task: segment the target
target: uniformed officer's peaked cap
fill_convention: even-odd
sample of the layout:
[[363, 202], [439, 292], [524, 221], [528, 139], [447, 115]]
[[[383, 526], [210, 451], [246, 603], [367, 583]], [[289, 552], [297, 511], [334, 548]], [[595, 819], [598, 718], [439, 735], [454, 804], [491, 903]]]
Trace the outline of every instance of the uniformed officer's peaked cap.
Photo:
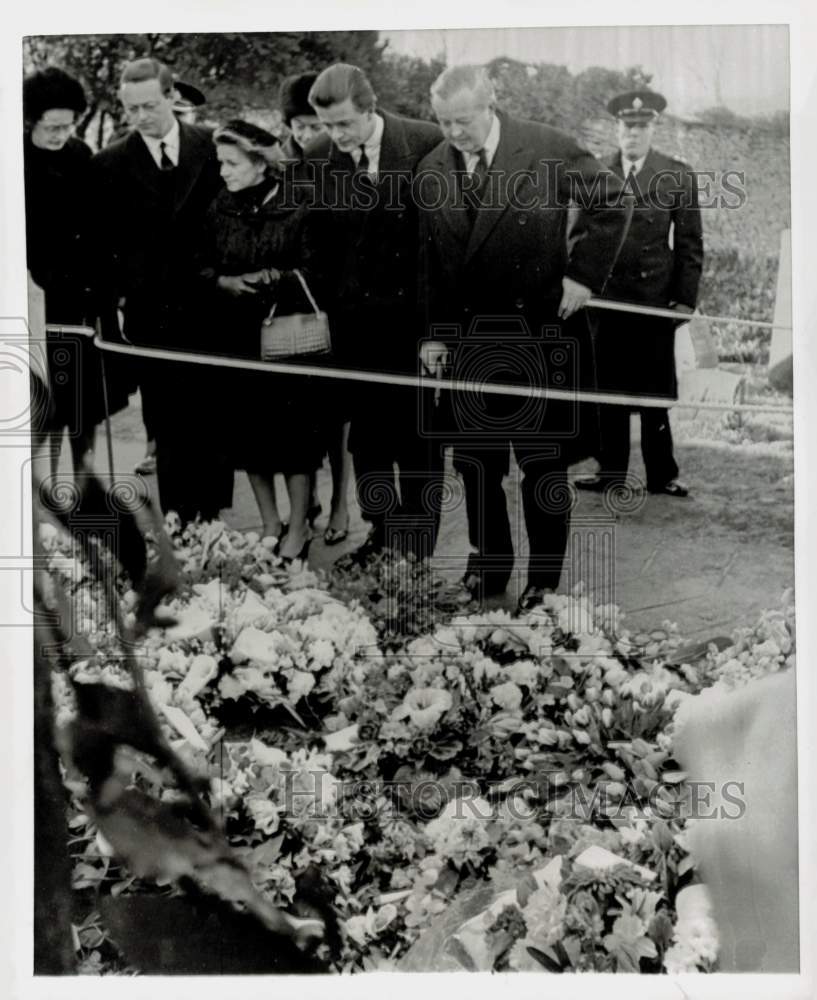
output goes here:
[[659, 93], [647, 90], [636, 90], [620, 94], [611, 99], [607, 106], [609, 113], [618, 119], [629, 122], [654, 120], [666, 107], [667, 103], [665, 98]]

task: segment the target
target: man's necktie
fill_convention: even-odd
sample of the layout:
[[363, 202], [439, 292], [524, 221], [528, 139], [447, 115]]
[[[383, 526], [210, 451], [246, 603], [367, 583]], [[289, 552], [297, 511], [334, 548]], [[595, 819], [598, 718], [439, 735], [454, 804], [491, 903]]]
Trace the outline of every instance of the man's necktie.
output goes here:
[[478, 151], [476, 164], [470, 176], [465, 202], [469, 221], [473, 226], [478, 211], [482, 204], [482, 195], [488, 173], [488, 166], [486, 154], [484, 148]]
[[166, 171], [174, 169], [174, 164], [167, 152], [166, 144], [163, 140], [159, 145], [160, 153], [160, 167], [162, 171]]
[[361, 144], [359, 147], [360, 153], [355, 172], [369, 175], [368, 174], [369, 170], [369, 161], [365, 149], [365, 145]]

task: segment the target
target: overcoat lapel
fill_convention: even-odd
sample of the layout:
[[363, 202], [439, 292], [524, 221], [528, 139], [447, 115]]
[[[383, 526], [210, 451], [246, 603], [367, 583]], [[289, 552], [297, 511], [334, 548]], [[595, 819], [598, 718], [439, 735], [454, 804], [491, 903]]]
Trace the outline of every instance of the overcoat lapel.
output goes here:
[[459, 243], [465, 249], [470, 233], [468, 216], [460, 197], [460, 178], [464, 168], [461, 157], [451, 144], [447, 141], [438, 147], [436, 156], [424, 173], [436, 177], [436, 190], [426, 189], [425, 183], [422, 188], [423, 196], [436, 206], [435, 211], [439, 218], [451, 231]]
[[[391, 189], [383, 185], [383, 175], [388, 172], [411, 171], [411, 153], [402, 124], [398, 118], [386, 112], [380, 112], [384, 122], [384, 129], [381, 142], [376, 186], [380, 186], [380, 196], [376, 203], [379, 209], [383, 199], [388, 200]], [[359, 212], [360, 218], [359, 240], [363, 238], [373, 216], [380, 213], [371, 210]]]
[[132, 177], [135, 182], [156, 197], [159, 191], [160, 171], [141, 136], [134, 130], [128, 136], [126, 140], [127, 157], [124, 161], [126, 165], [125, 168]]
[[174, 212], [178, 211], [186, 199], [202, 170], [206, 160], [205, 151], [201, 148], [204, 143], [210, 141], [202, 138], [184, 124], [180, 122], [179, 153], [179, 158], [174, 178], [174, 191], [173, 204]]
[[466, 264], [483, 244], [507, 209], [510, 180], [517, 172], [523, 170], [528, 166], [531, 155], [512, 120], [500, 112], [498, 116], [500, 121], [500, 140], [489, 173], [484, 194], [487, 199], [487, 206], [479, 209], [467, 244], [465, 260]]

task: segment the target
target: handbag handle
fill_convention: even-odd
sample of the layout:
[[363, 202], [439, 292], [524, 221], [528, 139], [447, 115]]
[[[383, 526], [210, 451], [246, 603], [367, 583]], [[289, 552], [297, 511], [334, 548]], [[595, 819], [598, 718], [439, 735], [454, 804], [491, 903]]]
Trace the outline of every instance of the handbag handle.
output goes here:
[[[304, 277], [299, 269], [293, 269], [293, 273], [297, 278], [306, 296], [316, 315], [320, 316], [320, 310], [317, 303], [308, 286]], [[277, 306], [277, 302], [272, 305], [269, 315], [265, 318], [270, 322], [274, 317]]]

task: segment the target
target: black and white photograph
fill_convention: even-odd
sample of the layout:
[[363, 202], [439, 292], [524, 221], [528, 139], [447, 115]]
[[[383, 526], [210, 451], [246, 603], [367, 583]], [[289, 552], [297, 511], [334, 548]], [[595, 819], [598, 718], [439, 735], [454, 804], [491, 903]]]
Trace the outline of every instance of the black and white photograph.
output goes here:
[[10, 982], [13, 996], [63, 996], [104, 985], [190, 997], [232, 984], [239, 995], [413, 990], [413, 973], [453, 973], [431, 989], [614, 991], [615, 995], [812, 995], [814, 761], [813, 599], [813, 456], [814, 292], [808, 266], [815, 80], [807, 55], [811, 20], [799, 4], [669, 10], [600, 8], [451, 11], [306, 11], [150, 4], [132, 20], [83, 4], [71, 12], [19, 11], [3, 51], [3, 277], [0, 448], [5, 504], [0, 603], [8, 685]]

